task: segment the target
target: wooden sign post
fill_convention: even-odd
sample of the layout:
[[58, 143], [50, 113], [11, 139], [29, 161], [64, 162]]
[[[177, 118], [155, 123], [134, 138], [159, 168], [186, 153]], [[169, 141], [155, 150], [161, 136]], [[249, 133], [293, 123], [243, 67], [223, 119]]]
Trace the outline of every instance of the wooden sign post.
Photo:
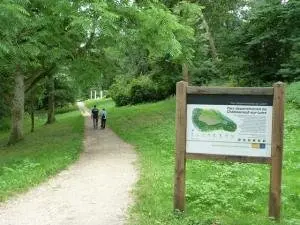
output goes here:
[[283, 138], [284, 130], [283, 132], [284, 114], [284, 88], [283, 83], [277, 83], [273, 85], [274, 89], [273, 112], [272, 137], [272, 145], [271, 168], [270, 176], [269, 209], [269, 216], [274, 218], [278, 220], [280, 219], [281, 197], [281, 190], [282, 168], [283, 144]]
[[177, 83], [176, 90], [176, 156], [174, 194], [174, 209], [184, 211], [185, 207], [185, 185], [186, 159], [215, 160], [231, 161], [249, 163], [265, 163], [271, 166], [270, 175], [269, 216], [279, 220], [280, 216], [281, 194], [282, 157], [283, 149], [283, 133], [284, 111], [284, 85], [280, 82], [275, 84], [269, 88], [247, 88], [197, 87], [190, 86], [185, 82], [182, 81]]
[[186, 102], [187, 88], [187, 82], [179, 82], [176, 86], [176, 156], [175, 179], [175, 183], [174, 204], [174, 208], [184, 212], [185, 204], [185, 182], [186, 160], [186, 138], [187, 116], [186, 112], [187, 110]]

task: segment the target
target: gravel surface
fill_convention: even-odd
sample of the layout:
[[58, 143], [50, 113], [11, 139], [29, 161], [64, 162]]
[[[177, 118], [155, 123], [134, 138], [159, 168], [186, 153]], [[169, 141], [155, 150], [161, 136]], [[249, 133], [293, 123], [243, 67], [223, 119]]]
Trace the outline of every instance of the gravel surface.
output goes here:
[[[132, 147], [124, 142], [109, 129], [101, 130], [102, 129], [94, 130], [92, 127], [92, 121], [86, 116], [85, 127], [85, 134], [84, 151], [81, 155], [80, 159], [74, 164], [46, 182], [26, 193], [18, 196], [0, 205], [0, 225], [116, 225], [125, 224], [128, 206], [132, 203], [131, 191], [137, 179], [137, 171], [134, 165], [136, 159], [136, 155]], [[86, 115], [90, 115], [81, 102], [80, 106]]]

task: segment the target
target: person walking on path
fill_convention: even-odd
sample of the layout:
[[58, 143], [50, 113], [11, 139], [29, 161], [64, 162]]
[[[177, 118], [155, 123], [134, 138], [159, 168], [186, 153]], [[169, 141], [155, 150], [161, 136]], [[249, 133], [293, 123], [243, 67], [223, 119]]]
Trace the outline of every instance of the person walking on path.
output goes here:
[[107, 116], [107, 113], [104, 107], [101, 112], [101, 128], [104, 129], [105, 129]]
[[95, 104], [94, 107], [92, 110], [91, 117], [93, 120], [93, 125], [94, 129], [97, 129], [98, 127], [99, 111], [96, 106]]

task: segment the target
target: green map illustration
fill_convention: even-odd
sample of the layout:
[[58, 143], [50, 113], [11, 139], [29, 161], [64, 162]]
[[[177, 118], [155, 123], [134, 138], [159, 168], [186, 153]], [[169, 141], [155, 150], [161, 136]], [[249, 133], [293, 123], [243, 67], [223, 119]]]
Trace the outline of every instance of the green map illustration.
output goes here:
[[217, 110], [211, 109], [207, 109], [195, 108], [192, 113], [192, 119], [194, 126], [198, 128], [201, 131], [208, 132], [218, 130], [223, 130], [225, 131], [232, 132], [236, 131], [237, 127], [236, 123], [226, 116]]

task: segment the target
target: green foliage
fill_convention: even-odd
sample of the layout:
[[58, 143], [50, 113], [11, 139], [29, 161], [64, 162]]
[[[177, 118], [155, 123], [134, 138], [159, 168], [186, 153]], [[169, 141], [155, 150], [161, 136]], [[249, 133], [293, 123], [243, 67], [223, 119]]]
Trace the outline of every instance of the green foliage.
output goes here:
[[[154, 83], [155, 88], [161, 95], [156, 98], [160, 99], [175, 93], [175, 83], [182, 79], [181, 68], [183, 63], [188, 63], [192, 65], [196, 53], [204, 57], [206, 53], [206, 46], [202, 43], [207, 41], [203, 35], [203, 30], [197, 28], [201, 23], [202, 7], [196, 3], [181, 2], [172, 8], [166, 8], [163, 4], [157, 3], [151, 3], [147, 1], [140, 1], [127, 9], [121, 9], [120, 24], [124, 35], [119, 37], [118, 44], [106, 49], [107, 56], [119, 66], [115, 73], [114, 85], [112, 87], [110, 93], [119, 105], [129, 104], [131, 100], [128, 98], [133, 94], [131, 90], [131, 86], [126, 84], [131, 79], [135, 79], [141, 76], [148, 76]], [[152, 101], [156, 100], [154, 88], [150, 90], [146, 87], [153, 97]], [[122, 88], [118, 79], [122, 80], [121, 75], [127, 80]], [[141, 96], [133, 102], [145, 101], [145, 96]], [[113, 90], [119, 92], [114, 94]], [[119, 91], [115, 90], [120, 86]]]
[[112, 99], [116, 102], [116, 106], [122, 106], [132, 104], [137, 104], [147, 102], [151, 102], [160, 100], [165, 98], [169, 96], [168, 91], [164, 90], [163, 87], [159, 87], [157, 83], [154, 83], [150, 77], [146, 76], [140, 76], [131, 80], [117, 79], [116, 81], [111, 87], [110, 91]]
[[[251, 15], [248, 20], [243, 24], [241, 32], [237, 32], [234, 46], [237, 46], [235, 54], [240, 55], [247, 62], [246, 67], [249, 72], [245, 74], [249, 80], [259, 80], [264, 82], [277, 81], [293, 81], [299, 77], [299, 58], [297, 53], [299, 48], [300, 22], [300, 2], [296, 0], [291, 0], [284, 4], [281, 1], [271, 0], [257, 3], [251, 11]], [[240, 71], [241, 75], [244, 71]]]
[[[138, 18], [141, 24], [140, 26], [141, 28], [139, 35], [142, 43], [145, 43], [145, 47], [149, 52], [150, 59], [159, 56], [164, 56], [169, 53], [172, 57], [178, 57], [182, 52], [182, 48], [180, 44], [176, 38], [174, 34], [177, 30], [181, 28], [177, 22], [177, 18], [169, 12], [163, 9], [154, 7], [151, 7], [141, 12]], [[153, 18], [157, 18], [154, 21]]]
[[[55, 75], [54, 86], [55, 90], [54, 90], [56, 113], [62, 113], [70, 111], [76, 110], [77, 108], [75, 104], [75, 99], [77, 95], [77, 89], [74, 81], [71, 77], [64, 73], [59, 73]], [[37, 83], [33, 89], [29, 91], [26, 95], [26, 102], [25, 109], [27, 112], [31, 112], [33, 106], [33, 110], [43, 110], [48, 109], [48, 93], [46, 87], [48, 78], [43, 82]]]
[[[4, 98], [1, 98], [0, 101], [0, 120], [5, 117], [9, 115], [9, 112], [10, 110], [7, 104], [7, 103]], [[4, 96], [6, 95], [3, 93], [2, 94], [2, 95], [0, 94], [2, 96]]]
[[75, 100], [77, 92], [77, 90], [78, 89], [74, 88], [75, 84], [74, 80], [69, 76], [65, 74], [58, 74], [55, 79], [55, 104], [58, 106], [62, 107], [66, 105], [70, 105], [70, 103], [74, 105]]
[[162, 5], [157, 4], [144, 7], [143, 10], [138, 11], [136, 15], [137, 23], [139, 27], [138, 31], [137, 36], [138, 41], [143, 44], [143, 48], [149, 52], [148, 57], [153, 60], [164, 57], [168, 54], [174, 61], [180, 58], [186, 60], [192, 57], [191, 53], [194, 50], [190, 48], [186, 44], [194, 41], [194, 31], [192, 27], [182, 23], [180, 23], [179, 18], [175, 15], [169, 10]]
[[[13, 103], [17, 101], [12, 101], [13, 95], [14, 77], [17, 74], [24, 78], [27, 101], [26, 111], [32, 111], [37, 107], [42, 94], [33, 92], [27, 93], [41, 84], [40, 82], [47, 77], [57, 74], [62, 68], [66, 64], [76, 56], [86, 35], [84, 27], [72, 22], [77, 18], [80, 13], [77, 7], [81, 7], [76, 3], [66, 0], [62, 0], [57, 2], [49, 1], [33, 1], [23, 0], [17, 1], [5, 0], [0, 2], [0, 8], [1, 12], [0, 17], [0, 37], [1, 41], [0, 50], [0, 71], [7, 77], [2, 85], [6, 87], [5, 93], [0, 92], [1, 98], [6, 97], [9, 99], [8, 103]], [[11, 115], [14, 116], [13, 122], [23, 117], [24, 112], [21, 105], [19, 112]], [[12, 135], [18, 129], [22, 134], [22, 127], [18, 127], [12, 131]], [[20, 99], [19, 103], [23, 102], [24, 93], [22, 93]], [[75, 92], [67, 90], [68, 97]]]
[[110, 95], [115, 102], [116, 104], [116, 106], [122, 106], [130, 104], [130, 85], [129, 80], [123, 77], [118, 77], [113, 85], [111, 86], [110, 91]]
[[217, 79], [219, 78], [219, 74], [220, 72], [215, 64], [210, 60], [206, 60], [201, 63], [201, 65], [192, 67], [190, 72], [191, 76], [191, 83], [195, 85], [206, 85], [212, 81], [212, 80]]
[[1, 118], [0, 121], [0, 131], [6, 131], [10, 129], [10, 120], [9, 119], [4, 117], [5, 118]]
[[180, 65], [174, 62], [169, 61], [165, 59], [161, 59], [157, 64], [153, 75], [151, 75], [151, 79], [152, 79], [154, 83], [156, 83], [162, 96], [169, 96], [175, 94], [176, 90], [176, 82], [182, 80], [182, 74], [181, 69], [182, 71], [182, 65]]
[[137, 78], [132, 80], [130, 84], [130, 92], [131, 104], [135, 104], [160, 100], [166, 97], [167, 96], [163, 96], [163, 93], [159, 93], [159, 90], [157, 84], [152, 81], [149, 77], [145, 76], [141, 76]]
[[[278, 72], [278, 74], [285, 78], [291, 78], [295, 80], [300, 80], [300, 66], [299, 68], [300, 62], [300, 53], [299, 55], [300, 49], [300, 37], [296, 37], [298, 38], [293, 38], [290, 40], [292, 44], [292, 50], [291, 48], [290, 58], [287, 63], [283, 64], [282, 65], [281, 69]], [[297, 33], [297, 36], [300, 36], [300, 30], [298, 35]], [[299, 14], [300, 16], [300, 11]]]
[[[255, 224], [264, 225], [276, 224], [267, 217], [269, 182], [269, 167], [265, 165], [233, 163], [223, 162], [187, 160], [187, 167], [186, 184], [187, 188], [186, 197], [187, 210], [183, 213], [173, 211], [174, 156], [175, 146], [175, 99], [171, 99], [156, 103], [110, 109], [110, 127], [126, 141], [135, 146], [140, 158], [138, 166], [140, 170], [140, 179], [135, 190], [135, 203], [131, 210], [130, 224], [144, 225], [153, 224], [176, 225], [210, 225], [214, 224], [227, 225], [251, 225]], [[300, 157], [299, 146], [300, 124], [299, 111], [288, 104], [286, 109], [285, 130], [284, 160], [283, 164], [282, 219], [278, 224], [287, 225], [297, 225], [300, 221], [300, 211], [299, 198], [300, 194], [299, 163]]]
[[44, 181], [66, 167], [77, 159], [82, 149], [82, 145], [84, 126], [84, 121], [78, 111], [57, 116], [58, 123], [51, 125], [43, 126], [44, 121], [40, 121], [35, 133], [29, 133], [24, 141], [13, 146], [6, 146], [6, 135], [0, 132], [0, 201], [4, 201], [10, 196], [23, 191]]

